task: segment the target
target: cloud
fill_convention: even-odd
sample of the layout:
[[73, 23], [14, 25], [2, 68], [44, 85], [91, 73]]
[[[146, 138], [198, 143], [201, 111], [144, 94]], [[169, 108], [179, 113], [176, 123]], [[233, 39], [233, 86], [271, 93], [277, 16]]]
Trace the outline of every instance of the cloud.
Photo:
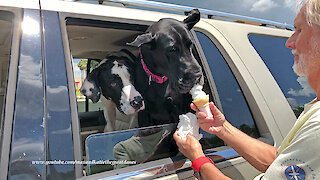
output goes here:
[[299, 9], [297, 5], [297, 1], [295, 0], [286, 0], [282, 3], [284, 3], [284, 7], [289, 8], [292, 12], [297, 13], [298, 9]]
[[292, 108], [294, 108], [299, 106], [296, 100], [297, 99], [291, 98], [287, 98], [287, 100], [289, 104]]
[[306, 78], [304, 77], [298, 77], [297, 80], [300, 85], [301, 85], [302, 89], [296, 90], [295, 90], [291, 88], [289, 89], [288, 94], [292, 95], [293, 96], [305, 96], [310, 97], [311, 95], [315, 95], [315, 93], [311, 87], [310, 87]]
[[[293, 10], [295, 6], [294, 2], [297, 0], [227, 0], [229, 1], [221, 0], [203, 0], [199, 1], [191, 0], [180, 0], [176, 1], [168, 0], [151, 0], [155, 1], [189, 6], [194, 7], [207, 9], [217, 11], [229, 13], [246, 16], [264, 19], [278, 22], [283, 23], [285, 22], [292, 25], [294, 19], [296, 15], [296, 11]], [[289, 7], [293, 7], [292, 11]], [[236, 4], [236, 9], [235, 7]]]
[[255, 2], [257, 0], [243, 0], [243, 2], [241, 4], [242, 7], [247, 9], [252, 7], [252, 6]]
[[276, 7], [279, 7], [279, 5], [273, 1], [271, 0], [258, 0], [260, 1], [256, 2], [253, 4], [251, 9], [250, 10], [250, 11], [255, 12], [264, 12]]

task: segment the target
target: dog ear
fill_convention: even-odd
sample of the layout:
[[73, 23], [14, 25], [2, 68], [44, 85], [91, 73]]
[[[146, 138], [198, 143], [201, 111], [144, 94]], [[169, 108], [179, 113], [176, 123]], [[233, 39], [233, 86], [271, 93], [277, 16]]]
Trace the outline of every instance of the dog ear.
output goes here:
[[200, 20], [200, 13], [198, 9], [194, 9], [188, 12], [185, 12], [185, 14], [189, 14], [189, 16], [185, 19], [183, 21], [187, 26], [188, 30], [191, 30], [196, 23]]
[[144, 34], [137, 36], [135, 40], [134, 41], [130, 43], [125, 43], [128, 45], [132, 46], [139, 47], [143, 44], [151, 42], [154, 38], [151, 33], [148, 33]]

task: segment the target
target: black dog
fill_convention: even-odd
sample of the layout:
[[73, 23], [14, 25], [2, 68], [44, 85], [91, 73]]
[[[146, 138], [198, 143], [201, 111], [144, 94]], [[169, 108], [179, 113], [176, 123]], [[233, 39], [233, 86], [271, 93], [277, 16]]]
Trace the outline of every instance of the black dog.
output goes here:
[[[161, 137], [160, 141], [156, 142], [152, 138], [147, 144], [153, 143], [155, 146], [151, 152], [147, 149], [143, 151], [144, 144], [150, 134], [154, 136], [152, 132], [153, 128], [148, 128], [140, 131], [141, 136], [134, 137], [117, 145], [114, 153], [117, 155], [127, 153], [128, 156], [136, 153], [129, 153], [137, 149], [137, 153], [150, 152], [144, 154], [145, 158], [142, 162], [150, 161], [165, 157], [174, 156], [178, 153], [178, 149], [172, 136], [175, 131], [176, 126], [171, 123], [177, 123], [179, 120], [179, 115], [184, 114], [191, 111], [190, 106], [192, 99], [189, 93], [190, 89], [197, 83], [203, 85], [203, 76], [201, 68], [197, 61], [192, 54], [193, 42], [190, 30], [200, 20], [200, 14], [198, 10], [193, 10], [189, 16], [182, 22], [172, 19], [162, 19], [150, 26], [145, 33], [137, 37], [133, 42], [128, 44], [140, 48], [140, 64], [136, 66], [135, 77], [135, 87], [142, 95], [145, 102], [146, 108], [138, 113], [138, 117], [139, 127], [153, 126], [165, 124], [171, 124], [163, 131], [158, 131], [167, 126], [156, 126], [157, 138]], [[138, 148], [131, 144], [142, 146]], [[117, 160], [123, 160], [120, 155]], [[130, 157], [133, 159], [139, 159], [136, 157]]]
[[102, 93], [103, 97], [111, 101], [105, 101], [106, 105], [106, 109], [107, 113], [105, 114], [107, 122], [107, 126], [106, 130], [111, 131], [115, 130], [115, 121], [116, 117], [115, 105], [121, 113], [128, 115], [133, 114], [143, 109], [144, 109], [144, 102], [141, 94], [137, 91], [133, 85], [134, 81], [134, 77], [133, 77], [135, 66], [135, 56], [125, 49], [108, 56], [106, 59], [102, 60], [98, 66], [93, 71], [89, 73], [82, 86], [80, 90], [81, 93], [91, 99], [93, 103], [98, 102]]
[[182, 22], [177, 20], [168, 18], [162, 19], [152, 25], [147, 29], [145, 34], [138, 36], [132, 43], [128, 43], [128, 45], [139, 47], [141, 65], [136, 65], [135, 80], [136, 78], [135, 87], [141, 93], [144, 99], [146, 106], [145, 110], [139, 112], [138, 120], [139, 122], [139, 127], [151, 126], [156, 125], [172, 123], [177, 123], [179, 120], [178, 116], [191, 111], [189, 106], [192, 100], [189, 91], [196, 83], [203, 84], [203, 76], [201, 67], [192, 54], [193, 42], [192, 36], [190, 31], [193, 27], [200, 19], [200, 12], [196, 9], [191, 11], [190, 15]]

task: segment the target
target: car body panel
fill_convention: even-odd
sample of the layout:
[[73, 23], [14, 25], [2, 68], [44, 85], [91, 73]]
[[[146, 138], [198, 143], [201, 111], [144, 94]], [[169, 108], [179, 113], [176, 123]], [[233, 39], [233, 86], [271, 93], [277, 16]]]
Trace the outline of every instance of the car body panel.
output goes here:
[[[47, 0], [30, 0], [22, 2], [15, 0], [0, 2], [0, 9], [15, 12], [13, 40], [11, 48], [13, 52], [10, 60], [9, 79], [7, 89], [3, 137], [1, 150], [0, 179], [6, 179], [14, 176], [17, 167], [22, 168], [22, 173], [18, 177], [28, 176], [40, 179], [52, 178], [57, 179], [88, 179], [105, 178], [124, 179], [134, 176], [138, 178], [174, 179], [193, 178], [193, 173], [189, 159], [177, 169], [169, 169], [177, 161], [167, 158], [127, 168], [105, 172], [89, 176], [83, 176], [83, 168], [81, 164], [64, 165], [48, 164], [50, 165], [39, 164], [29, 167], [32, 160], [44, 162], [58, 160], [79, 161], [83, 160], [77, 104], [72, 56], [67, 32], [66, 17], [138, 25], [145, 27], [162, 18], [168, 17], [183, 20], [186, 16], [180, 15], [121, 7], [85, 3]], [[261, 136], [259, 139], [278, 147], [295, 122], [296, 118], [279, 86], [257, 52], [248, 39], [248, 34], [258, 34], [288, 38], [293, 32], [289, 30], [266, 27], [243, 23], [225, 21], [202, 18], [195, 26], [193, 30], [205, 34], [217, 47], [235, 76], [244, 94]], [[253, 178], [260, 173], [233, 150], [216, 148], [217, 152], [210, 155], [218, 155], [223, 157], [216, 161], [217, 167], [228, 176], [235, 179], [248, 179]], [[221, 107], [210, 69], [195, 33], [193, 32], [199, 54], [212, 91], [216, 95], [218, 107]], [[29, 35], [20, 29], [20, 22], [32, 16], [38, 24], [34, 29], [38, 29], [37, 33]], [[41, 5], [41, 13], [40, 15], [39, 1]]]
[[14, 113], [11, 143], [11, 151], [9, 161], [9, 168], [8, 172], [11, 177], [28, 176], [32, 177], [43, 176], [45, 175], [45, 166], [43, 165], [36, 166], [32, 165], [30, 166], [32, 160], [44, 160], [45, 158], [44, 136], [45, 130], [44, 107], [44, 93], [42, 58], [41, 37], [40, 22], [39, 24], [40, 14], [39, 10], [34, 10], [26, 9], [24, 12], [24, 22], [31, 22], [33, 30], [28, 29], [32, 27], [27, 26], [23, 28], [23, 33], [21, 37], [20, 52], [18, 71]]

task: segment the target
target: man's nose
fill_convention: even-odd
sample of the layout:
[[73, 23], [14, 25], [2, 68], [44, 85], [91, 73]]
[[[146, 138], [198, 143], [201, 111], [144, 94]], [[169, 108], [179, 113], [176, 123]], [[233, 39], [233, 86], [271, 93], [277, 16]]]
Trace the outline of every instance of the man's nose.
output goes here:
[[294, 33], [286, 42], [286, 44], [285, 44], [287, 48], [294, 49], [295, 49], [295, 40]]

